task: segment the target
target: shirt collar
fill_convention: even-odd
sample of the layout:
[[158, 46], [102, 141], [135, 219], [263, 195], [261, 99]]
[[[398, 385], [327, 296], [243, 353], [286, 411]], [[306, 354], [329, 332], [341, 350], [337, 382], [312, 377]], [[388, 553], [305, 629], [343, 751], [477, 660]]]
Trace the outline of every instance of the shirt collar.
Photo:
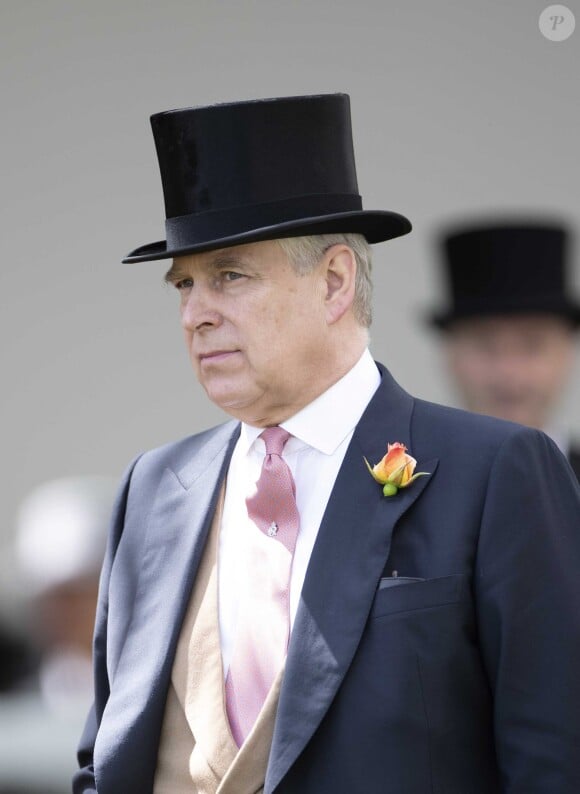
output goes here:
[[[380, 383], [380, 374], [368, 349], [366, 349], [358, 361], [342, 378], [296, 414], [281, 424], [295, 438], [327, 455], [333, 454], [342, 442], [354, 429]], [[239, 443], [241, 452], [247, 453], [263, 429], [242, 423]]]

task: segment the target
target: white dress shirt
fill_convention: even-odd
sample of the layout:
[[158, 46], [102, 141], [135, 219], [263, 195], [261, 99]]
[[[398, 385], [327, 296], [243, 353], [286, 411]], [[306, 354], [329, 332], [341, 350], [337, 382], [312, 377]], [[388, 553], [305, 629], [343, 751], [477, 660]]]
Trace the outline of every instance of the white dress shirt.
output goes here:
[[[297, 508], [300, 516], [300, 528], [292, 567], [290, 589], [290, 619], [292, 627], [309, 561], [323, 515], [338, 473], [356, 425], [380, 383], [380, 375], [369, 351], [365, 351], [356, 365], [334, 385], [288, 420], [280, 425], [292, 435], [284, 447], [283, 456], [295, 479]], [[240, 563], [252, 527], [244, 500], [255, 492], [265, 454], [265, 444], [259, 436], [263, 429], [242, 423], [240, 436], [234, 450], [228, 471], [218, 555], [218, 587], [220, 636], [224, 674], [228, 671], [236, 631], [238, 608], [245, 586], [245, 571]]]

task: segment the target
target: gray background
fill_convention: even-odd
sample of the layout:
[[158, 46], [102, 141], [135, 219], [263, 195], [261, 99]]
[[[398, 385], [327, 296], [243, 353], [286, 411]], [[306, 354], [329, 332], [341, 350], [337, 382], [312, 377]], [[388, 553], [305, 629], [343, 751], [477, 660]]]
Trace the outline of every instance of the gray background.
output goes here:
[[[441, 302], [434, 262], [433, 235], [440, 224], [494, 210], [553, 210], [578, 226], [578, 164], [580, 41], [580, 5], [571, 1], [579, 27], [565, 43], [548, 42], [538, 31], [538, 16], [547, 3], [528, 0], [419, 0], [409, 2], [313, 0], [214, 0], [141, 0], [0, 0], [0, 38], [2, 137], [0, 164], [3, 215], [1, 245], [2, 434], [3, 490], [0, 506], [0, 540], [13, 530], [18, 502], [36, 484], [55, 476], [91, 473], [119, 475], [134, 454], [222, 420], [222, 414], [208, 403], [190, 370], [178, 323], [176, 295], [161, 283], [166, 262], [120, 265], [120, 258], [133, 247], [164, 237], [160, 181], [148, 119], [151, 113], [170, 108], [247, 98], [339, 91], [351, 94], [359, 184], [366, 208], [392, 209], [408, 214], [416, 227], [410, 236], [376, 247], [374, 351], [409, 391], [437, 401], [454, 402], [442, 373], [438, 343], [421, 322], [422, 313]], [[563, 418], [580, 434], [580, 384], [577, 375], [563, 408]], [[10, 557], [4, 552], [2, 576], [6, 583]]]

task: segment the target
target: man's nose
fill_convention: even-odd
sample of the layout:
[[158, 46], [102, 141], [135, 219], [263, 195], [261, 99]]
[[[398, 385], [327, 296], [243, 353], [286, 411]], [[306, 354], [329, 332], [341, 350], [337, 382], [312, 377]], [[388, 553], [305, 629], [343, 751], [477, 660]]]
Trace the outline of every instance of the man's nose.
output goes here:
[[520, 388], [527, 383], [529, 372], [529, 361], [517, 351], [506, 349], [496, 357], [494, 372], [495, 380], [507, 387]]
[[183, 328], [187, 331], [192, 332], [197, 331], [206, 327], [211, 327], [219, 325], [222, 319], [209, 290], [206, 290], [201, 287], [194, 286], [189, 291], [186, 297], [184, 296], [181, 308], [181, 321]]

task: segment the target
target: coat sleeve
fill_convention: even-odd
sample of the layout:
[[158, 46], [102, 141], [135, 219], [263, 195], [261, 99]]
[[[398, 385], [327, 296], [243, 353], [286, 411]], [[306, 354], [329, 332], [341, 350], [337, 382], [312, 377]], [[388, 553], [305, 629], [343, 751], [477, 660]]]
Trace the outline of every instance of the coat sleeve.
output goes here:
[[111, 571], [117, 548], [123, 531], [130, 481], [133, 470], [139, 458], [136, 458], [127, 469], [118, 492], [111, 520], [111, 526], [100, 579], [93, 646], [94, 685], [95, 693], [94, 702], [89, 712], [77, 751], [79, 768], [73, 778], [73, 794], [97, 794], [93, 760], [94, 745], [102, 717], [109, 695], [109, 682], [107, 670], [107, 638], [108, 596]]
[[497, 758], [502, 780], [502, 793], [511, 794], [577, 794], [580, 790], [580, 676], [577, 669], [580, 658], [580, 490], [570, 466], [552, 442], [541, 432], [521, 428], [503, 443], [492, 467], [486, 495], [476, 560], [475, 589], [481, 647], [494, 697], [494, 721]]

